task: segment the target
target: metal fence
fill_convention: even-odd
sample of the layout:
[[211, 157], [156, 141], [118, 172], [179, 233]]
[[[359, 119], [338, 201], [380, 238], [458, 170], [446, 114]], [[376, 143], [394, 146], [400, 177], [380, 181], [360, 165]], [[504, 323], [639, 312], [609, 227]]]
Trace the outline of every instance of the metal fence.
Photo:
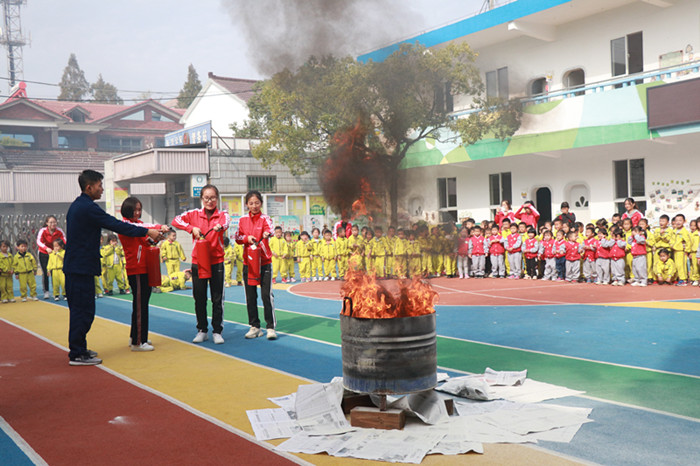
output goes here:
[[16, 242], [21, 239], [27, 241], [30, 251], [38, 261], [38, 251], [36, 242], [36, 238], [39, 230], [43, 227], [47, 215], [53, 215], [57, 218], [58, 226], [65, 231], [65, 214], [18, 214], [14, 215], [0, 215], [0, 240], [5, 240], [9, 241], [12, 247], [12, 251], [16, 253]]

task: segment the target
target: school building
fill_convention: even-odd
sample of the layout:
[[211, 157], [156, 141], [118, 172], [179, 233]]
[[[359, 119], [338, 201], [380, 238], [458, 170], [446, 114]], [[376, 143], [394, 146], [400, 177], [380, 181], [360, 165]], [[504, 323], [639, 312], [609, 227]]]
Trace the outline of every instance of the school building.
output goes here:
[[[502, 200], [511, 200], [515, 209], [526, 200], [534, 200], [544, 222], [557, 214], [561, 201], [568, 201], [577, 218], [584, 221], [606, 217], [623, 210], [622, 203], [626, 197], [634, 197], [640, 209], [654, 222], [661, 214], [683, 212], [690, 218], [700, 217], [700, 181], [697, 149], [700, 145], [700, 58], [694, 54], [700, 45], [700, 3], [696, 0], [520, 0], [496, 2], [485, 12], [362, 55], [358, 59], [381, 61], [403, 42], [418, 43], [436, 49], [453, 42], [467, 42], [478, 55], [477, 62], [489, 96], [523, 99], [523, 112], [521, 128], [509, 140], [485, 139], [471, 146], [424, 141], [410, 151], [403, 164], [402, 208], [416, 218], [430, 218], [445, 221], [474, 217], [477, 221], [492, 217]], [[454, 118], [463, 117], [472, 111], [468, 97], [454, 96]]]

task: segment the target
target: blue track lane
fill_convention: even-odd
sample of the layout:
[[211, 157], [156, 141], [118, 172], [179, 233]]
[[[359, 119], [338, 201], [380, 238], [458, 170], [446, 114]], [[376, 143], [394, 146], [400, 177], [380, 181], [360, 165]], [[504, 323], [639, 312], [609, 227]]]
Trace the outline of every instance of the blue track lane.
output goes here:
[[0, 430], [0, 464], [7, 466], [31, 466], [34, 464], [25, 454], [3, 430]]

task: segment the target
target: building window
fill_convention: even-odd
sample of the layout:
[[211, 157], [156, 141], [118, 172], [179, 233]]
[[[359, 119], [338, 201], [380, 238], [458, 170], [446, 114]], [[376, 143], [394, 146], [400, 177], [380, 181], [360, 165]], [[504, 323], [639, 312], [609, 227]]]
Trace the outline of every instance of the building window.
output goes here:
[[120, 137], [104, 136], [99, 136], [98, 141], [98, 148], [101, 149], [110, 151], [133, 152], [141, 150], [142, 139], [138, 138]]
[[[564, 74], [563, 83], [564, 88], [568, 90], [578, 89], [585, 86], [585, 73], [582, 69], [578, 68], [569, 71]], [[578, 91], [573, 94], [577, 96], [584, 94], [584, 91]]]
[[262, 192], [276, 192], [276, 176], [248, 176], [247, 181], [248, 191], [252, 190], [256, 190]]
[[451, 92], [451, 83], [447, 82], [442, 85], [437, 85], [435, 91], [435, 108], [441, 111], [445, 111], [446, 113], [450, 113], [454, 111], [454, 100], [453, 96]]
[[74, 110], [69, 113], [69, 117], [74, 121], [72, 122], [77, 122], [81, 123], [86, 121], [86, 116], [82, 111], [75, 109], [77, 110]]
[[86, 149], [86, 140], [85, 136], [81, 135], [58, 135], [58, 147], [68, 149]]
[[144, 110], [140, 110], [140, 111], [135, 112], [126, 116], [122, 117], [121, 120], [134, 121], [145, 121], [145, 114]]
[[152, 121], [175, 122], [177, 122], [176, 121], [166, 116], [154, 111], [151, 112], [152, 117]]
[[545, 77], [540, 78], [536, 79], [531, 82], [529, 92], [530, 96], [534, 97], [544, 95], [547, 91], [547, 81]]
[[[622, 75], [639, 73], [643, 71], [643, 48], [642, 31], [629, 35], [611, 40], [611, 72], [613, 77]], [[640, 85], [643, 80], [639, 80], [635, 82]], [[614, 87], [621, 87], [620, 83]]]
[[491, 207], [492, 217], [494, 217], [500, 207], [500, 205], [505, 199], [512, 203], [512, 191], [511, 172], [505, 172], [503, 173], [489, 174], [490, 209]]
[[632, 159], [628, 160], [622, 160], [614, 161], [614, 176], [615, 200], [617, 211], [621, 213], [625, 211], [624, 204], [624, 200], [629, 197], [635, 198], [638, 210], [645, 213], [646, 207], [646, 201], [636, 199], [646, 197], [645, 186], [644, 159]]
[[457, 222], [457, 195], [456, 178], [438, 178], [438, 203], [440, 214], [440, 222]]
[[2, 132], [0, 135], [0, 145], [4, 147], [18, 147], [31, 148], [35, 146], [35, 137], [31, 134], [23, 134]]
[[508, 70], [507, 66], [494, 71], [486, 72], [486, 83], [487, 97], [496, 97], [504, 99], [509, 99]]

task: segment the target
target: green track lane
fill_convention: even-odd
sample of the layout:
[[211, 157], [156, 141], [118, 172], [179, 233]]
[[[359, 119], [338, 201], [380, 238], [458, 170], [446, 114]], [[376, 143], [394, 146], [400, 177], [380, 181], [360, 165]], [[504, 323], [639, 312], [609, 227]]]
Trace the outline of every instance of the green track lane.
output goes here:
[[[482, 373], [487, 366], [499, 370], [528, 370], [528, 376], [536, 380], [585, 391], [588, 396], [700, 419], [700, 378], [669, 374], [602, 363], [569, 358], [452, 339], [437, 336], [438, 366], [473, 373]], [[297, 313], [276, 309], [277, 329], [281, 332], [297, 335], [333, 344], [340, 344], [340, 324], [338, 320]], [[165, 293], [151, 295], [151, 305], [194, 314], [191, 296]], [[226, 302], [224, 315], [226, 320], [247, 325], [246, 305]], [[116, 298], [131, 300], [130, 296], [121, 295]]]

